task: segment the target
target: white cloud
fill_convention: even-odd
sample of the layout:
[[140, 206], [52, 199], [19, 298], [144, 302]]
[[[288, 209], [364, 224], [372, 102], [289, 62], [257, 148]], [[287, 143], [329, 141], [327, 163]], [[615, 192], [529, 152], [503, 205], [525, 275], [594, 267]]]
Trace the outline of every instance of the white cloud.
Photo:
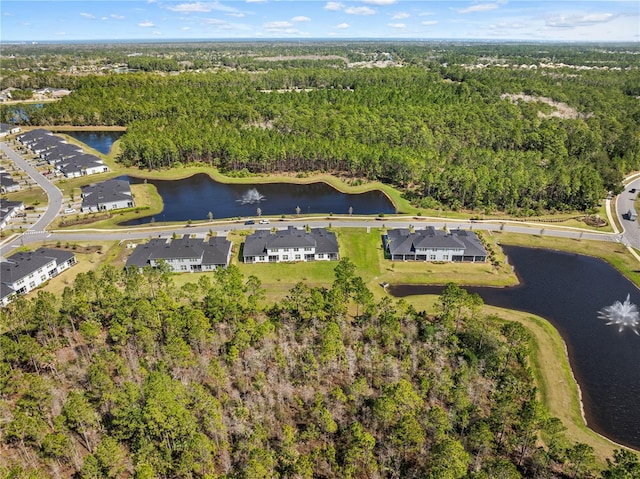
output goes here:
[[422, 21], [421, 24], [425, 26], [429, 26], [434, 25], [438, 23], [439, 22], [435, 20], [431, 20], [429, 21]]
[[336, 29], [344, 29], [349, 28], [349, 24], [345, 23], [341, 23], [335, 26]]
[[410, 17], [410, 15], [408, 13], [404, 12], [400, 12], [395, 14], [392, 16], [392, 19], [397, 20], [405, 19]]
[[426, 11], [428, 12], [421, 12], [417, 15], [420, 16], [434, 16], [435, 14], [435, 12], [430, 12]]
[[278, 29], [289, 28], [293, 27], [293, 24], [287, 21], [271, 21], [273, 22], [268, 22], [263, 25], [264, 28], [268, 30]]
[[342, 3], [338, 2], [330, 1], [325, 4], [324, 9], [326, 10], [333, 11], [337, 11], [341, 10], [344, 6]]
[[390, 26], [388, 27], [399, 29], [405, 28], [407, 26], [403, 23], [390, 23], [386, 25]]
[[396, 3], [397, 0], [361, 0], [362, 2], [366, 4], [370, 4], [380, 6], [392, 5]]
[[115, 14], [111, 14], [110, 17], [113, 19], [120, 20], [124, 20], [125, 18], [125, 16]]
[[240, 13], [229, 13], [226, 15], [237, 18], [242, 18], [246, 16], [244, 15], [246, 14], [238, 12]]
[[246, 0], [246, 3], [266, 3], [267, 0]]
[[309, 17], [303, 16], [296, 16], [291, 19], [292, 22], [307, 22], [311, 20]]
[[186, 26], [185, 26], [181, 28], [182, 31], [186, 31], [190, 30], [190, 27]]
[[611, 13], [603, 13], [601, 14], [588, 14], [582, 15], [562, 16], [550, 18], [546, 21], [546, 26], [557, 28], [573, 28], [579, 26], [590, 26], [611, 21], [617, 16]]
[[153, 22], [148, 20], [138, 23], [138, 25], [139, 27], [148, 28], [154, 27], [155, 26]]
[[227, 23], [226, 21], [214, 18], [210, 18], [208, 19], [204, 19], [204, 23], [210, 25], [228, 25], [228, 21]]
[[66, 32], [55, 32], [54, 35], [59, 36], [63, 36], [67, 34]]
[[345, 9], [345, 13], [355, 15], [364, 15], [362, 16], [374, 15], [376, 12], [372, 9], [368, 7], [350, 7]]
[[457, 12], [463, 14], [479, 12], [484, 12], [494, 10], [500, 7], [498, 3], [485, 3], [483, 4], [479, 4], [473, 5], [469, 7], [464, 8], [456, 9]]
[[85, 18], [92, 20], [93, 20], [97, 18], [93, 15], [89, 13], [87, 13], [81, 12], [80, 15]]
[[11, 17], [16, 16], [12, 13], [6, 12], [3, 12], [3, 16], [6, 16]]
[[205, 13], [209, 12], [213, 10], [229, 12], [236, 12], [237, 9], [220, 4], [217, 0], [214, 2], [206, 2], [184, 3], [173, 6], [165, 7], [168, 9], [175, 12], [188, 13]]

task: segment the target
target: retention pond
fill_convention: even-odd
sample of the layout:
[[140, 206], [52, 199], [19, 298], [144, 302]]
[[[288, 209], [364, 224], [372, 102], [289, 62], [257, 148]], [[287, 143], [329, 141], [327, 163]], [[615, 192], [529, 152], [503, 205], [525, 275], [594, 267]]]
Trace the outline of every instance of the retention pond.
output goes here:
[[[633, 326], [634, 320], [625, 325], [611, 323], [609, 315], [613, 305], [625, 315], [624, 302], [628, 294], [630, 303], [640, 305], [640, 292], [635, 285], [604, 261], [583, 255], [527, 248], [506, 246], [504, 250], [522, 282], [517, 288], [465, 287], [469, 292], [478, 293], [486, 304], [528, 312], [544, 317], [557, 328], [567, 345], [571, 366], [582, 393], [584, 410], [588, 425], [593, 429], [619, 443], [640, 449], [640, 408], [637, 403], [640, 396], [640, 338]], [[418, 285], [393, 285], [388, 289], [394, 296], [401, 297], [419, 294], [440, 294], [442, 287]], [[633, 314], [633, 307], [628, 305], [626, 313]]]
[[[284, 183], [272, 183], [251, 185], [243, 184], [225, 184], [214, 181], [207, 174], [197, 174], [188, 178], [177, 180], [147, 180], [151, 184], [155, 185], [164, 203], [164, 209], [160, 214], [125, 222], [124, 226], [138, 225], [156, 221], [183, 221], [208, 219], [210, 211], [214, 218], [254, 217], [260, 215], [331, 214], [386, 214], [395, 213], [395, 206], [382, 191], [377, 190], [359, 194], [345, 194], [325, 183], [298, 184]], [[133, 184], [139, 184], [145, 181], [139, 178], [122, 175], [119, 179], [129, 180]]]

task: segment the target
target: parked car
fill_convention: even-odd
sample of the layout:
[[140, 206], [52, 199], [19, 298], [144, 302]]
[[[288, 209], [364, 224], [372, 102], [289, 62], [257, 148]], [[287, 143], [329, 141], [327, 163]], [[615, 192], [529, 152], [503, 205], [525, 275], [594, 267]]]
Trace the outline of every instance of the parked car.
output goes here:
[[255, 223], [255, 221], [253, 220], [248, 220], [243, 224], [248, 225], [254, 225]]
[[259, 221], [259, 224], [270, 224], [270, 220], [266, 219], [263, 219]]
[[67, 214], [74, 213], [76, 210], [73, 208], [68, 208], [64, 210], [64, 213]]
[[633, 193], [632, 194], [636, 193], [637, 190], [635, 189], [637, 188], [633, 188], [629, 190], [629, 193]]

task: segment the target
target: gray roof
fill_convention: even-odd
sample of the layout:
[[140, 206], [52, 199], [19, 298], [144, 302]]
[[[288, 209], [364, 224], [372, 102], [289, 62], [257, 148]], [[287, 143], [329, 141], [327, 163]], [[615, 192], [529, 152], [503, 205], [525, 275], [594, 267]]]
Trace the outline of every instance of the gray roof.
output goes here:
[[223, 237], [211, 237], [208, 242], [204, 246], [204, 255], [202, 263], [204, 265], [227, 265], [231, 250], [232, 243]]
[[115, 202], [125, 200], [132, 200], [132, 196], [129, 181], [125, 180], [112, 179], [101, 183], [89, 185], [81, 188], [82, 192], [82, 208], [97, 207], [101, 204]]
[[32, 252], [19, 252], [6, 259], [7, 261], [0, 263], [0, 272], [1, 282], [11, 284], [17, 281], [44, 266], [55, 258], [42, 255], [36, 255]]
[[232, 244], [226, 238], [220, 237], [212, 237], [205, 244], [204, 239], [190, 238], [186, 234], [184, 237], [174, 239], [170, 241], [162, 238], [155, 238], [146, 243], [137, 246], [126, 262], [126, 266], [132, 266], [143, 267], [149, 265], [151, 260], [197, 258], [201, 260], [199, 264], [206, 265], [222, 265], [226, 267]]
[[137, 245], [133, 252], [126, 261], [126, 266], [134, 266], [143, 267], [149, 265], [149, 259], [151, 252], [157, 248], [163, 248], [168, 240], [160, 238], [153, 238], [148, 243]]
[[8, 297], [13, 294], [15, 294], [15, 290], [3, 283], [0, 283], [0, 299], [3, 299]]
[[68, 145], [60, 138], [52, 135], [50, 136], [45, 136], [36, 139], [30, 142], [28, 146], [33, 151], [41, 151], [58, 148], [62, 145]]
[[21, 201], [10, 201], [3, 198], [0, 198], [0, 210], [5, 210], [7, 211], [11, 209], [23, 207], [23, 202]]
[[196, 258], [201, 259], [203, 255], [203, 251], [202, 246], [203, 240], [190, 238], [188, 234], [181, 238], [177, 238], [167, 243], [161, 248], [156, 248], [150, 253], [149, 258], [157, 260], [162, 259], [173, 259]]
[[23, 206], [23, 202], [19, 201], [10, 201], [0, 198], [0, 223], [15, 209], [19, 209]]
[[18, 184], [12, 177], [10, 174], [6, 173], [0, 173], [0, 185], [7, 187], [8, 186], [12, 186]]
[[81, 172], [85, 169], [100, 166], [107, 166], [97, 156], [88, 154], [79, 154], [79, 155], [68, 158], [60, 162], [57, 167], [62, 172], [66, 174], [73, 172]]
[[269, 230], [258, 230], [253, 234], [246, 237], [243, 252], [244, 257], [267, 255], [267, 249], [279, 248], [310, 247], [315, 247], [315, 252], [320, 254], [329, 253], [338, 253], [338, 245], [335, 233], [330, 232], [323, 228], [318, 228], [312, 229], [308, 232], [303, 229], [298, 229], [293, 226], [289, 226], [286, 230], [279, 230], [272, 234]]
[[40, 248], [32, 253], [36, 256], [47, 257], [56, 259], [58, 265], [62, 264], [74, 258], [76, 256], [73, 252], [61, 249], [51, 248]]
[[48, 161], [52, 161], [56, 159], [62, 159], [66, 157], [71, 157], [76, 156], [83, 153], [82, 148], [76, 145], [72, 145], [72, 144], [60, 142], [54, 145], [53, 145], [42, 154]]
[[29, 143], [43, 137], [52, 135], [51, 131], [44, 129], [41, 128], [29, 131], [17, 136], [17, 139], [23, 143]]
[[404, 228], [394, 229], [387, 232], [387, 245], [389, 252], [393, 255], [411, 255], [415, 254], [417, 248], [436, 249], [464, 249], [464, 256], [486, 256], [487, 254], [475, 233], [463, 230], [452, 230], [448, 233], [444, 231], [436, 229], [430, 226], [423, 230], [415, 230], [412, 234], [409, 229]]
[[16, 127], [17, 126], [5, 123], [0, 123], [0, 132], [8, 132], [12, 129]]

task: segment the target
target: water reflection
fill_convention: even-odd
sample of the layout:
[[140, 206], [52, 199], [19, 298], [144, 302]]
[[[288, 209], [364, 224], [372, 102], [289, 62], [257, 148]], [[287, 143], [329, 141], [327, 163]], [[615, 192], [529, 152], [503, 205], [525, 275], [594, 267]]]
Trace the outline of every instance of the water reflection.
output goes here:
[[[154, 184], [163, 200], [164, 208], [160, 214], [153, 217], [155, 221], [182, 221], [207, 219], [210, 211], [214, 218], [226, 218], [255, 216], [259, 206], [261, 215], [326, 214], [386, 214], [395, 213], [395, 208], [387, 196], [379, 190], [358, 194], [348, 194], [342, 193], [325, 183], [300, 184], [272, 183], [256, 185], [226, 184], [215, 182], [207, 174], [197, 174], [191, 177], [179, 180], [147, 180]], [[150, 223], [152, 216], [125, 222], [124, 226]], [[133, 184], [143, 183], [142, 179], [123, 175], [120, 179], [128, 179]]]
[[109, 153], [114, 142], [120, 138], [125, 133], [122, 131], [65, 131], [64, 133], [87, 145], [105, 155]]
[[[585, 414], [590, 427], [618, 442], [640, 449], [640, 411], [637, 402], [640, 397], [640, 338], [629, 330], [609, 327], [601, 318], [602, 305], [614, 305], [619, 299], [621, 291], [630, 291], [628, 306], [622, 303], [616, 314], [633, 317], [631, 303], [640, 304], [640, 292], [635, 285], [604, 261], [583, 255], [516, 247], [503, 247], [521, 279], [521, 285], [514, 288], [469, 287], [469, 292], [478, 293], [487, 304], [528, 312], [544, 317], [556, 327], [567, 344], [571, 366], [582, 392]], [[390, 286], [389, 291], [396, 296], [415, 294], [440, 294], [442, 287], [410, 285]]]

